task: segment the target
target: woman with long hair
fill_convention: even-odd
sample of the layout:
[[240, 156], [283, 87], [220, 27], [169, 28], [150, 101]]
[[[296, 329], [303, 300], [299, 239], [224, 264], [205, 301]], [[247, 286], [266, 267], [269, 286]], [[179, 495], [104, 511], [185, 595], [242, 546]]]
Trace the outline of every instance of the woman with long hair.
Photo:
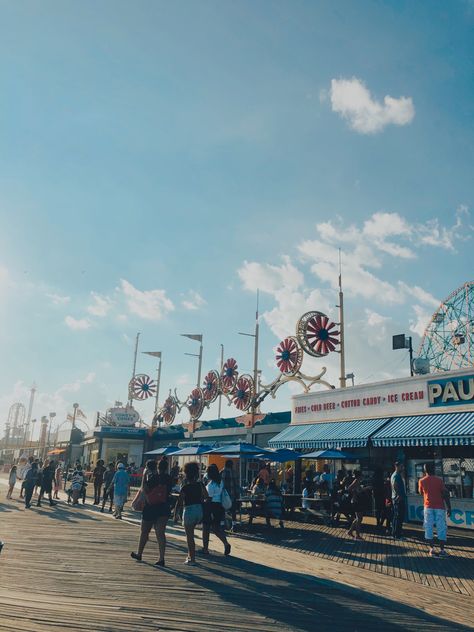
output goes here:
[[151, 460], [147, 461], [145, 470], [142, 480], [142, 487], [145, 497], [145, 505], [142, 514], [141, 530], [138, 548], [137, 552], [132, 552], [131, 557], [137, 561], [141, 561], [143, 552], [149, 537], [151, 529], [154, 528], [159, 548], [159, 558], [155, 565], [161, 567], [165, 567], [166, 532], [166, 526], [171, 513], [170, 504], [169, 500], [172, 486], [172, 480], [168, 473], [168, 460], [164, 457], [158, 464], [158, 468], [155, 460]]
[[194, 534], [195, 528], [203, 519], [203, 501], [208, 498], [208, 494], [204, 486], [199, 480], [200, 468], [198, 462], [189, 462], [184, 465], [185, 480], [175, 507], [175, 520], [180, 507], [184, 504], [183, 517], [183, 524], [186, 534], [188, 549], [188, 555], [185, 561], [185, 564], [194, 565], [195, 561], [195, 543]]
[[355, 518], [348, 531], [348, 535], [354, 538], [354, 528], [356, 533], [355, 538], [357, 540], [364, 540], [361, 536], [361, 527], [367, 503], [365, 493], [371, 489], [371, 487], [362, 487], [362, 476], [360, 471], [356, 470], [354, 473], [354, 479], [347, 489], [351, 496], [351, 502], [353, 510], [355, 513]]
[[224, 545], [224, 554], [229, 555], [231, 551], [231, 546], [228, 542], [224, 531], [221, 524], [225, 516], [225, 512], [222, 503], [223, 482], [217, 465], [211, 464], [207, 469], [207, 475], [208, 483], [206, 488], [209, 498], [205, 504], [203, 524], [203, 554], [210, 554], [208, 549], [210, 534], [211, 530], [220, 539]]

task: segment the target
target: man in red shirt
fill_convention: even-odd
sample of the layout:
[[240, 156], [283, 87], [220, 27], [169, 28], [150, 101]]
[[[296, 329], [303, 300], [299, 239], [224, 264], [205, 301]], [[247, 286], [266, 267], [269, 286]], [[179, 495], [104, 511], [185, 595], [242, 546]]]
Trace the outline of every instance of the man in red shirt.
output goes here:
[[[447, 557], [448, 553], [444, 550], [447, 538], [447, 530], [446, 515], [450, 516], [451, 512], [450, 498], [443, 481], [440, 477], [434, 475], [434, 465], [432, 462], [424, 463], [425, 476], [419, 480], [418, 488], [424, 499], [424, 519], [425, 539], [429, 542], [430, 546], [429, 554], [433, 557]], [[434, 548], [434, 526], [436, 526], [440, 549], [439, 555]]]

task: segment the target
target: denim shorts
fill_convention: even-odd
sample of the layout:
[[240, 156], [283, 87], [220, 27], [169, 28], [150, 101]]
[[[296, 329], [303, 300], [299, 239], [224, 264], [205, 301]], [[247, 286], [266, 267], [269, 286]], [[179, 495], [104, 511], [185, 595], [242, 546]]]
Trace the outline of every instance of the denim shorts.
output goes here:
[[201, 504], [192, 504], [184, 507], [183, 516], [183, 524], [186, 528], [186, 526], [191, 527], [195, 526], [201, 522], [203, 518], [203, 510]]

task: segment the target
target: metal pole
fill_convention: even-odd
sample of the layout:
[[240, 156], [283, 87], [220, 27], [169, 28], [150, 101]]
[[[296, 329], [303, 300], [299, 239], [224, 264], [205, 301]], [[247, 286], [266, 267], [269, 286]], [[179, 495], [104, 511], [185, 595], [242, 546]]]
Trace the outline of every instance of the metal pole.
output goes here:
[[256, 407], [256, 396], [258, 389], [258, 363], [259, 341], [259, 290], [257, 290], [257, 298], [256, 315], [255, 330], [254, 363], [254, 376], [253, 374], [255, 392], [254, 396], [254, 400], [252, 404], [252, 429], [255, 423]]
[[[134, 357], [132, 379], [133, 380], [136, 374], [136, 369], [137, 357], [139, 340], [140, 332], [138, 332], [136, 336], [136, 341], [135, 346]], [[129, 396], [128, 405], [131, 406], [132, 404], [132, 400]]]
[[409, 343], [409, 348], [410, 368], [410, 375], [412, 376], [414, 375], [413, 370], [413, 353], [412, 340], [412, 336], [408, 337]]
[[[222, 372], [224, 361], [224, 346], [225, 345], [221, 344], [221, 356], [220, 371], [220, 375]], [[222, 397], [222, 394], [219, 395], [218, 414], [218, 418], [221, 418]]]
[[25, 447], [28, 440], [29, 430], [31, 419], [34, 400], [35, 395], [36, 391], [36, 384], [33, 384], [31, 389], [30, 392], [30, 397], [28, 410], [26, 422], [25, 427], [25, 434], [24, 439]]
[[198, 372], [197, 387], [199, 388], [201, 384], [201, 376], [202, 364], [203, 354], [203, 350], [202, 339], [201, 341], [199, 354], [198, 367]]
[[157, 414], [159, 407], [159, 393], [160, 389], [161, 371], [161, 369], [162, 361], [160, 357], [159, 363], [157, 377], [157, 389], [156, 393], [155, 410], [155, 415]]
[[345, 356], [344, 326], [344, 309], [342, 283], [341, 256], [341, 251], [339, 248], [339, 310], [340, 332], [340, 388], [346, 388]]

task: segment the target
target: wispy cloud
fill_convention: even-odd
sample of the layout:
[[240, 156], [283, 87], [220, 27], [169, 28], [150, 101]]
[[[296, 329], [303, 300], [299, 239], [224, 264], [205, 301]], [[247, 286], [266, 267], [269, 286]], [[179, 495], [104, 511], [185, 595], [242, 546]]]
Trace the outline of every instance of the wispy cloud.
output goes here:
[[415, 115], [415, 109], [411, 97], [404, 97], [394, 98], [388, 95], [384, 97], [383, 102], [375, 100], [361, 79], [354, 77], [350, 79], [335, 79], [331, 80], [330, 98], [333, 111], [341, 115], [348, 123], [350, 128], [361, 134], [372, 134], [382, 131], [386, 126], [391, 124], [401, 126], [411, 123]]
[[161, 289], [146, 290], [142, 291], [133, 286], [128, 280], [121, 279], [121, 290], [126, 299], [127, 305], [130, 312], [144, 319], [151, 320], [160, 320], [168, 313], [175, 309], [173, 302], [167, 296], [165, 290]]
[[199, 309], [205, 305], [206, 303], [205, 299], [197, 292], [193, 290], [189, 290], [188, 294], [182, 301], [182, 306], [187, 310], [194, 311]]
[[91, 292], [92, 302], [87, 308], [88, 313], [95, 316], [100, 317], [105, 317], [113, 306], [113, 301], [109, 297], [101, 295], [95, 292]]
[[46, 295], [51, 301], [54, 305], [64, 305], [68, 304], [71, 300], [71, 296], [65, 296], [53, 293], [47, 293]]
[[87, 318], [77, 319], [69, 315], [64, 320], [65, 323], [71, 330], [76, 331], [87, 330], [92, 327], [92, 323]]

